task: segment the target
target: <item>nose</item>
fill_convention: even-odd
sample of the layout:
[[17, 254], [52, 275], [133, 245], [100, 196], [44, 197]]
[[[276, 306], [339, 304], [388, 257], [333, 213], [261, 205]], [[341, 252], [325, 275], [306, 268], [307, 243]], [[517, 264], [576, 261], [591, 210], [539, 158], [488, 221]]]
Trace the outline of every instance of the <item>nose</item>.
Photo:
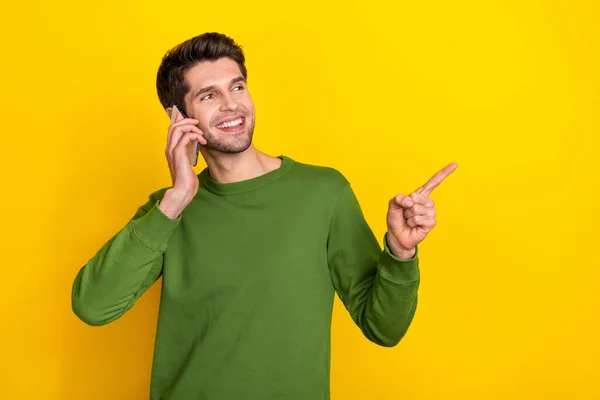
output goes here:
[[238, 104], [237, 102], [231, 94], [227, 92], [222, 98], [221, 106], [220, 107], [220, 111], [226, 111], [230, 110], [234, 111], [238, 109]]

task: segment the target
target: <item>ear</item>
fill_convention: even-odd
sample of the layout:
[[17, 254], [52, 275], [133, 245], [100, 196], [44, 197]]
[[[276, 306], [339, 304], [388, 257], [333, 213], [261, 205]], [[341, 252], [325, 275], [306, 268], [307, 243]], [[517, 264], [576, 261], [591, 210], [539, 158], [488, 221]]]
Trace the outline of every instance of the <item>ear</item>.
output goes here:
[[165, 109], [166, 112], [168, 117], [171, 118], [172, 107], [169, 107]]

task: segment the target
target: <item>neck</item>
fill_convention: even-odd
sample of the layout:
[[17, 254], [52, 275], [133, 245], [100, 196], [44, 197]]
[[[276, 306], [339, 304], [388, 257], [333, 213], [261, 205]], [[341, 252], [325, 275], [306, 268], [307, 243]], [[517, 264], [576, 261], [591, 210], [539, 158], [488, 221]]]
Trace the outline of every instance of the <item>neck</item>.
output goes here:
[[226, 154], [206, 151], [201, 153], [205, 160], [211, 177], [216, 181], [220, 183], [232, 183], [255, 178], [278, 168], [281, 166], [281, 159], [266, 154], [258, 150], [252, 145], [247, 150], [241, 153], [231, 154]]

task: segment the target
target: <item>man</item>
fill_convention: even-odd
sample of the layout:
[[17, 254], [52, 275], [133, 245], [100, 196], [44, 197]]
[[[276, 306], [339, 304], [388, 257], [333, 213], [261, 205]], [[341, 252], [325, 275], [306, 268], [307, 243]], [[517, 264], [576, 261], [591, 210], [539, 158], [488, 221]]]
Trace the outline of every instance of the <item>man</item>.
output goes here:
[[[153, 192], [125, 227], [107, 242], [76, 275], [72, 291], [73, 313], [90, 325], [104, 325], [122, 316], [161, 275], [163, 279], [151, 381], [151, 399], [304, 400], [329, 399], [330, 330], [334, 293], [338, 295], [365, 337], [381, 346], [395, 346], [406, 333], [416, 309], [419, 278], [417, 245], [435, 225], [434, 203], [427, 195], [457, 166], [452, 163], [409, 196], [399, 194], [390, 201], [383, 250], [367, 224], [349, 182], [334, 168], [304, 164], [285, 156], [273, 157], [257, 150], [252, 143], [256, 114], [248, 89], [244, 54], [231, 38], [217, 33], [204, 33], [177, 46], [165, 55], [158, 70], [157, 88], [160, 101], [170, 117], [173, 103], [178, 105], [187, 117], [178, 114], [169, 128], [165, 153], [172, 177], [172, 186]], [[192, 169], [186, 147], [195, 139], [208, 166], [197, 176]]]

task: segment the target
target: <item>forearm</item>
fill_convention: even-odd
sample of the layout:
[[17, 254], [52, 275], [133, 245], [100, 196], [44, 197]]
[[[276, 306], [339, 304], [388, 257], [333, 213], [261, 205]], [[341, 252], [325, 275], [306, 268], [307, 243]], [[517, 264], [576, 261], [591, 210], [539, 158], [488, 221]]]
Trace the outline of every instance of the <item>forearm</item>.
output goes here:
[[387, 242], [388, 248], [392, 255], [401, 260], [408, 260], [414, 258], [416, 250], [416, 248], [406, 249], [401, 246], [395, 241], [393, 236], [386, 233], [385, 237]]
[[171, 219], [175, 219], [179, 217], [187, 205], [191, 202], [190, 193], [185, 192], [177, 191], [173, 189], [168, 189], [165, 193], [158, 206], [163, 213]]
[[75, 314], [85, 322], [91, 325], [103, 325], [116, 319], [128, 310], [139, 296], [157, 279], [162, 270], [162, 259], [167, 240], [177, 222], [170, 219], [154, 206], [149, 212], [138, 219], [132, 220], [118, 233], [105, 244], [79, 271], [74, 281], [72, 289], [72, 307]]
[[410, 250], [398, 249], [392, 248], [390, 245], [390, 250], [393, 255], [397, 258], [401, 260], [409, 260], [413, 258], [414, 258], [416, 250], [414, 248]]
[[411, 261], [405, 261], [404, 265], [389, 264], [387, 259], [381, 263], [382, 259], [389, 258], [391, 254], [386, 254], [384, 250], [380, 259], [377, 272], [367, 299], [361, 323], [361, 328], [368, 339], [380, 345], [388, 347], [395, 346], [405, 335], [411, 323], [416, 310], [418, 298], [419, 276], [417, 264], [417, 260]]

